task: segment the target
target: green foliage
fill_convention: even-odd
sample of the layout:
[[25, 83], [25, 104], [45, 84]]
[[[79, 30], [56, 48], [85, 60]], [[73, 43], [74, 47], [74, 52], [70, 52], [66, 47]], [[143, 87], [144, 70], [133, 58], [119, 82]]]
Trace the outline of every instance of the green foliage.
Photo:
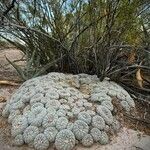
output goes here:
[[[108, 76], [113, 79], [111, 72], [128, 65], [127, 59], [122, 61], [120, 55], [127, 54], [132, 50], [136, 48], [137, 50], [143, 43], [142, 39], [146, 34], [140, 35], [142, 34], [140, 19], [141, 15], [146, 16], [145, 6], [149, 1], [133, 0], [135, 1], [123, 0], [87, 0], [89, 1], [75, 0], [71, 1], [67, 0], [54, 1], [50, 0], [45, 1], [43, 0], [36, 0], [32, 1], [26, 0], [28, 1], [20, 1], [6, 19], [6, 21], [10, 23], [2, 28], [3, 33], [7, 33], [7, 35], [3, 34], [2, 36], [20, 49], [27, 57], [27, 66], [23, 74], [14, 64], [10, 62], [18, 71], [23, 78], [25, 80], [32, 77], [37, 76], [47, 71], [58, 71], [77, 74], [82, 72], [90, 74], [97, 74], [102, 81], [105, 76]], [[10, 39], [8, 35], [10, 35], [22, 42], [14, 42], [14, 40]], [[39, 72], [39, 68], [44, 68], [46, 65], [46, 68]], [[118, 78], [119, 73], [114, 76]], [[147, 19], [145, 16], [144, 25]], [[0, 6], [4, 5], [1, 2]], [[51, 64], [52, 61], [56, 62]], [[142, 14], [138, 14], [142, 11]]]

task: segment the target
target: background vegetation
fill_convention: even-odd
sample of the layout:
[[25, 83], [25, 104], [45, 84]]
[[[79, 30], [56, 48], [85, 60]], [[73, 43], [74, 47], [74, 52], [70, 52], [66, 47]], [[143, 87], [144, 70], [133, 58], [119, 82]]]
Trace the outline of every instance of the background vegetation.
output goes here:
[[8, 60], [16, 69], [24, 81], [25, 80], [49, 72], [53, 71], [76, 74], [81, 73], [96, 74], [102, 80], [107, 77], [123, 85], [126, 89], [135, 94], [141, 95], [150, 93], [149, 88], [150, 83], [148, 78], [150, 67], [150, 47], [149, 49], [150, 41], [150, 5], [149, 0], [32, 0], [24, 0], [26, 1], [16, 0], [10, 1], [2, 0], [0, 3], [1, 24], [0, 32], [0, 36], [7, 41], [19, 48], [25, 55], [27, 64], [23, 70]]

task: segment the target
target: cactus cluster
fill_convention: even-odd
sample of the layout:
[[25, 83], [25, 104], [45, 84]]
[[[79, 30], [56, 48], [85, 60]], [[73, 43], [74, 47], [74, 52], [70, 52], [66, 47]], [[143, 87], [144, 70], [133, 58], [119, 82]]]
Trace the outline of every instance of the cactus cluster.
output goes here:
[[[24, 143], [34, 147], [37, 150], [46, 150], [52, 145], [58, 150], [71, 150], [79, 143], [86, 147], [92, 146], [95, 141], [101, 144], [107, 144], [109, 140], [108, 132], [110, 128], [116, 132], [118, 128], [117, 120], [115, 121], [115, 116], [111, 115], [114, 108], [112, 102], [112, 98], [115, 97], [120, 101], [120, 105], [127, 111], [130, 111], [131, 108], [135, 106], [133, 99], [130, 96], [124, 89], [115, 83], [107, 80], [100, 82], [98, 78], [95, 76], [85, 74], [73, 75], [66, 75], [62, 73], [57, 73], [53, 72], [46, 75], [31, 79], [23, 83], [19, 89], [12, 96], [10, 100], [8, 100], [6, 105], [3, 110], [2, 114], [4, 117], [8, 117], [8, 121], [11, 125], [11, 134], [14, 140], [14, 144], [19, 146], [24, 144]], [[116, 126], [117, 123], [117, 129], [115, 128]]]

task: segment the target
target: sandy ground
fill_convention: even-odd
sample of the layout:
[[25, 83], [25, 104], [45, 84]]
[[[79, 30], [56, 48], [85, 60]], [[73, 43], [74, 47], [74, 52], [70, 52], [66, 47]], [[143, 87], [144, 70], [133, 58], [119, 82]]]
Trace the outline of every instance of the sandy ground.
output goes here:
[[6, 80], [4, 79], [13, 80], [18, 80], [18, 75], [15, 69], [10, 65], [6, 59], [6, 56], [10, 61], [14, 62], [12, 61], [16, 61], [15, 64], [16, 64], [21, 67], [24, 67], [22, 66], [26, 63], [23, 61], [19, 61], [18, 63], [17, 59], [18, 60], [22, 59], [23, 55], [23, 53], [22, 52], [18, 50], [13, 48], [14, 49], [0, 49], [0, 80]]
[[[6, 70], [10, 70], [8, 71], [14, 72], [15, 70], [8, 62], [6, 59], [6, 56], [9, 60], [14, 61], [19, 60], [23, 57], [23, 53], [20, 51], [16, 49], [12, 48], [13, 49], [1, 49], [0, 52], [0, 65], [1, 69]], [[23, 62], [18, 62], [20, 63], [16, 62], [14, 62], [20, 66], [23, 65]]]
[[[75, 150], [150, 150], [150, 136], [144, 134], [144, 133], [131, 129], [124, 127], [120, 130], [120, 131], [117, 136], [112, 138], [110, 143], [104, 146], [102, 146], [98, 144], [94, 144], [92, 147], [88, 148], [84, 148], [81, 146], [79, 146], [75, 147]], [[7, 78], [7, 79], [12, 78], [17, 78], [17, 75], [15, 71], [10, 65], [5, 65], [8, 64], [5, 58], [5, 55], [12, 61], [22, 57], [21, 51], [13, 49], [8, 49], [10, 50], [1, 50], [0, 53], [0, 65], [4, 67], [0, 67], [0, 78], [1, 80]], [[10, 135], [10, 126], [7, 122], [7, 119], [4, 118], [0, 115], [0, 150], [33, 150], [33, 149], [26, 146], [17, 147], [13, 146], [13, 140]], [[5, 102], [18, 87], [19, 86], [8, 86], [0, 85], [0, 113], [1, 115], [2, 108], [4, 104], [5, 106]], [[18, 64], [20, 65], [24, 64], [22, 63]], [[52, 148], [48, 149], [50, 150], [54, 149]]]

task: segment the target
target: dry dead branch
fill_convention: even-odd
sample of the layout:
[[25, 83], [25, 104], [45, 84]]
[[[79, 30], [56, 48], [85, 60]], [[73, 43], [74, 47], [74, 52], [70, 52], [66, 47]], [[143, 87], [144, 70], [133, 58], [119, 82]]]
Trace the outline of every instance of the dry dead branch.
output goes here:
[[4, 80], [0, 80], [0, 85], [6, 85], [17, 86], [21, 84], [19, 83], [17, 83], [13, 81]]

